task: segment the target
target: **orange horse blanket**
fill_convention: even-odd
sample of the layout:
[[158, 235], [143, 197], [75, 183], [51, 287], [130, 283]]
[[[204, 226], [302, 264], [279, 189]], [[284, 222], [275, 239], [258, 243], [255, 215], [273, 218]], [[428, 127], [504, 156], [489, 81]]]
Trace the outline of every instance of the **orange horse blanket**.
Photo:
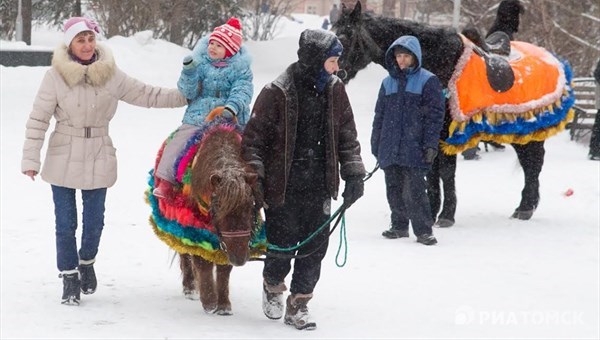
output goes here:
[[507, 57], [514, 75], [514, 83], [506, 92], [496, 92], [488, 82], [484, 58], [474, 51], [473, 43], [463, 37], [465, 47], [448, 86], [450, 111], [452, 122], [449, 128], [449, 137], [442, 146], [446, 153], [454, 154], [474, 146], [481, 140], [491, 140], [501, 143], [512, 143], [525, 144], [532, 140], [541, 141], [562, 130], [573, 114], [571, 108], [574, 98], [570, 84], [570, 70], [567, 64], [562, 62], [549, 52], [542, 48], [525, 42], [515, 41], [511, 42], [511, 54]]

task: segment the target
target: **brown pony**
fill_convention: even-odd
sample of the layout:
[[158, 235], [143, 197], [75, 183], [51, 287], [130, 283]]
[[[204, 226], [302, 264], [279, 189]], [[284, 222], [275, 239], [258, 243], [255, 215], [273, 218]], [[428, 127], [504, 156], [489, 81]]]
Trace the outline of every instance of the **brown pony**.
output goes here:
[[[256, 183], [257, 175], [251, 172], [240, 156], [241, 144], [241, 134], [231, 125], [215, 124], [204, 130], [191, 167], [191, 177], [189, 189], [184, 185], [180, 195], [190, 194], [184, 200], [177, 198], [171, 202], [159, 198], [160, 210], [165, 212], [163, 219], [153, 216], [155, 231], [159, 237], [179, 253], [182, 273], [184, 294], [191, 299], [195, 292], [199, 292], [201, 304], [206, 312], [222, 315], [232, 315], [231, 304], [229, 297], [229, 278], [233, 266], [243, 266], [251, 256], [250, 242], [258, 223], [254, 204], [253, 187]], [[189, 242], [178, 242], [173, 235], [168, 235], [168, 227], [174, 223], [167, 215], [169, 207], [164, 205], [173, 204], [173, 209], [185, 210], [181, 203], [194, 208], [191, 215], [204, 217], [205, 224], [200, 227], [186, 225], [182, 218], [179, 223], [183, 225], [182, 232], [200, 232], [218, 239], [218, 249], [209, 252], [199, 247], [189, 246]], [[205, 207], [205, 215], [201, 211], [201, 207]], [[161, 230], [161, 222], [165, 227]], [[186, 236], [188, 240], [194, 237]]]

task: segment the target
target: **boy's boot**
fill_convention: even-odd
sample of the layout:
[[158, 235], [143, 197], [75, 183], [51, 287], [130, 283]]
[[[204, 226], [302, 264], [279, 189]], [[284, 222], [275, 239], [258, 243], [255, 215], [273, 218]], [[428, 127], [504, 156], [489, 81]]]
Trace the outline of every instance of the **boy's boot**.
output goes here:
[[163, 179], [157, 179], [158, 185], [153, 189], [152, 193], [155, 197], [164, 199], [168, 200], [172, 200], [174, 196], [174, 188], [172, 183], [167, 180]]
[[63, 293], [61, 303], [67, 305], [73, 305], [78, 306], [80, 301], [80, 283], [79, 272], [76, 270], [70, 270], [59, 273], [59, 278], [63, 278]]
[[293, 294], [287, 297], [287, 305], [286, 312], [284, 320], [286, 324], [294, 326], [297, 330], [313, 330], [317, 328], [316, 322], [313, 321], [309, 313], [308, 309], [307, 304], [313, 296], [312, 294]]
[[409, 234], [408, 230], [402, 230], [392, 227], [391, 228], [382, 232], [382, 236], [389, 239], [393, 239], [409, 237]]
[[270, 319], [280, 319], [283, 315], [284, 306], [283, 299], [283, 292], [287, 290], [285, 283], [280, 283], [277, 285], [270, 285], [265, 281], [263, 282], [262, 305], [264, 314]]
[[97, 285], [97, 281], [93, 264], [95, 263], [95, 259], [90, 260], [80, 260], [79, 269], [81, 276], [81, 292], [86, 295], [92, 294], [96, 291]]

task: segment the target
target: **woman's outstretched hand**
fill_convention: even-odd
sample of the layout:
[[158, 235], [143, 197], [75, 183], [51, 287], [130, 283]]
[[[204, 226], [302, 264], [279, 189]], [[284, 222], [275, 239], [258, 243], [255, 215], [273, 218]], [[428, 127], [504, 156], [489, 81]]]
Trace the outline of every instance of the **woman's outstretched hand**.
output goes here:
[[24, 172], [23, 172], [26, 176], [30, 177], [32, 181], [35, 181], [35, 176], [37, 175], [37, 171], [32, 170], [28, 170]]

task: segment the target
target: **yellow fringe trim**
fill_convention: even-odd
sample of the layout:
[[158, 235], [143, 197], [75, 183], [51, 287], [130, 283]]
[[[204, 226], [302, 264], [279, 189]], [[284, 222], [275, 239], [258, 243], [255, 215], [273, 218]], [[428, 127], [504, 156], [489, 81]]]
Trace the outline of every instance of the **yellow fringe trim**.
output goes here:
[[[197, 245], [186, 244], [181, 240], [173, 236], [158, 229], [155, 222], [151, 216], [150, 219], [150, 223], [152, 226], [153, 230], [157, 237], [177, 252], [180, 253], [195, 255], [199, 256], [206, 260], [214, 263], [218, 265], [225, 265], [229, 264], [226, 253], [220, 249], [211, 251], [203, 248]], [[250, 257], [255, 258], [259, 257], [265, 253], [266, 249], [263, 245], [257, 249], [253, 248], [250, 249]]]
[[455, 155], [473, 147], [477, 146], [480, 141], [492, 141], [503, 144], [526, 144], [532, 141], [543, 141], [557, 134], [565, 129], [567, 123], [572, 121], [574, 117], [574, 110], [571, 108], [567, 114], [567, 117], [556, 126], [532, 133], [528, 135], [522, 135], [510, 134], [504, 135], [481, 133], [473, 136], [467, 143], [459, 145], [452, 145], [442, 141], [440, 142], [440, 146], [443, 152], [448, 155]]

